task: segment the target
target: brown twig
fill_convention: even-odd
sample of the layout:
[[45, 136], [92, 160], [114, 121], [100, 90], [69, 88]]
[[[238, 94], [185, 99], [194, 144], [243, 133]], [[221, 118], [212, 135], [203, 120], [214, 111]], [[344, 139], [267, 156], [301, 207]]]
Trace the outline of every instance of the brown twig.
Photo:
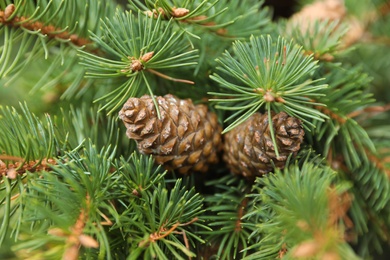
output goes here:
[[282, 247], [279, 251], [278, 253], [278, 257], [277, 258], [281, 259], [286, 255], [287, 251], [287, 246], [285, 242], [284, 244], [283, 242]]
[[[319, 111], [321, 112], [340, 123], [340, 124], [344, 124], [347, 120], [347, 118], [340, 115], [336, 113], [324, 106], [320, 106], [316, 105], [314, 107]], [[311, 100], [312, 103], [316, 102], [315, 100]]]
[[215, 29], [212, 27], [218, 25], [213, 21], [208, 21], [208, 17], [204, 15], [202, 15], [181, 19], [190, 13], [190, 10], [185, 8], [177, 8], [175, 7], [171, 8], [171, 12], [168, 16], [165, 11], [160, 7], [157, 10], [155, 9], [145, 11], [144, 13], [150, 17], [152, 17], [156, 18], [160, 15], [162, 17], [166, 19], [175, 18], [179, 18], [177, 21], [184, 23], [194, 23], [198, 25], [203, 26], [203, 28], [209, 29], [212, 32], [224, 37], [233, 38], [235, 37], [227, 35], [228, 31], [226, 28], [219, 28]]
[[329, 211], [328, 226], [331, 227], [337, 227], [339, 224], [339, 220], [342, 219], [347, 228], [351, 228], [353, 227], [353, 223], [349, 217], [348, 218], [347, 213], [350, 208], [352, 203], [352, 199], [351, 195], [346, 192], [341, 194], [337, 194], [337, 192], [334, 188], [330, 188], [327, 193], [328, 193], [328, 203]]
[[[364, 108], [364, 109], [352, 112], [343, 117], [335, 113], [329, 109], [325, 107], [321, 106], [315, 106], [315, 108], [334, 119], [341, 124], [344, 124], [349, 118], [353, 118], [359, 116], [364, 115], [368, 118], [376, 115], [390, 110], [390, 103], [382, 106], [372, 106]], [[385, 164], [390, 157], [380, 158], [376, 155], [371, 152], [367, 149], [365, 149], [366, 154], [371, 162], [378, 168], [382, 171], [390, 178], [390, 169]], [[339, 160], [333, 160], [331, 152], [328, 156], [327, 160], [331, 166], [337, 170], [340, 166], [344, 171], [348, 171], [347, 167]], [[315, 102], [315, 99], [310, 101]]]
[[146, 69], [146, 71], [152, 72], [151, 73], [163, 78], [169, 80], [176, 82], [179, 82], [189, 84], [195, 84], [195, 82], [189, 80], [181, 79], [177, 79], [166, 75], [155, 70], [148, 68], [150, 69]]
[[[189, 242], [185, 231], [183, 228], [182, 232], [179, 233], [182, 234], [185, 245], [185, 246], [189, 251], [190, 247]], [[190, 260], [193, 258], [190, 256], [188, 256], [188, 259]]]
[[191, 224], [197, 221], [198, 221], [198, 217], [194, 217], [193, 219], [185, 223], [179, 224], [179, 226], [186, 226]]
[[[178, 227], [185, 226], [189, 225], [197, 221], [199, 219], [196, 217], [191, 220], [191, 221], [184, 223], [177, 222], [171, 226], [167, 231], [167, 228], [165, 226], [161, 226], [159, 230], [149, 235], [149, 238], [140, 242], [139, 245], [141, 247], [148, 246], [149, 244], [157, 241], [160, 240], [173, 233], [177, 233], [182, 234], [186, 239], [186, 235], [181, 232], [177, 232], [176, 230]], [[185, 243], [187, 242], [185, 241], [184, 241]]]
[[240, 232], [242, 230], [241, 223], [241, 219], [243, 216], [245, 212], [248, 202], [248, 197], [245, 197], [241, 202], [238, 209], [237, 215], [237, 219], [235, 225], [235, 232]]
[[[83, 208], [82, 208], [78, 217], [75, 224], [71, 227], [70, 232], [67, 239], [68, 248], [64, 251], [62, 259], [71, 260], [77, 260], [79, 256], [79, 250], [81, 245], [88, 248], [95, 248], [99, 247], [99, 243], [91, 237], [87, 235], [83, 234], [84, 227], [88, 219], [88, 212]], [[89, 209], [90, 201], [90, 197], [87, 193], [86, 200], [86, 209]]]
[[347, 215], [347, 213], [351, 205], [352, 200], [349, 194], [347, 193], [338, 194], [335, 188], [331, 187], [327, 192], [328, 202], [328, 216], [326, 229], [310, 224], [303, 220], [299, 221], [296, 225], [303, 231], [313, 233], [313, 238], [304, 241], [299, 244], [292, 250], [291, 255], [296, 258], [308, 258], [331, 259], [336, 260], [340, 259], [338, 245], [346, 240], [345, 230], [338, 225], [342, 219], [347, 228], [352, 228], [353, 224]]
[[179, 222], [178, 222], [173, 225], [172, 226], [169, 230], [165, 230], [165, 228], [163, 227], [157, 232], [150, 234], [149, 238], [149, 242], [156, 242], [156, 241], [161, 239], [167, 236], [173, 232], [180, 224]]
[[308, 56], [313, 55], [313, 56], [315, 60], [319, 60], [327, 62], [330, 62], [334, 60], [334, 56], [328, 53], [321, 54], [317, 52], [314, 52], [310, 50], [308, 50], [303, 53]]
[[0, 24], [17, 28], [20, 27], [32, 31], [38, 31], [45, 35], [46, 35], [50, 38], [57, 39], [68, 40], [77, 46], [83, 46], [92, 42], [89, 39], [83, 38], [75, 34], [71, 34], [67, 31], [56, 27], [52, 25], [44, 25], [44, 23], [37, 21], [30, 21], [28, 17], [14, 15], [15, 8], [14, 4], [11, 4], [6, 7], [4, 11], [0, 9]]
[[361, 110], [355, 111], [348, 114], [347, 117], [353, 118], [361, 115], [364, 114], [366, 115], [365, 119], [369, 118], [367, 116], [371, 117], [376, 115], [390, 110], [390, 104], [385, 104], [387, 105], [379, 106], [373, 106], [367, 107]]
[[100, 222], [101, 225], [106, 226], [112, 226], [113, 224], [113, 223], [104, 213], [100, 212], [99, 211], [100, 216], [105, 220], [104, 222]]
[[366, 150], [366, 154], [368, 158], [375, 166], [386, 174], [389, 179], [390, 177], [390, 168], [385, 165], [385, 163], [387, 163], [390, 158], [390, 156], [386, 156], [385, 158], [379, 158], [379, 156], [374, 154], [367, 149]]
[[[16, 179], [17, 175], [21, 175], [28, 171], [28, 172], [32, 172], [45, 171], [50, 170], [50, 165], [55, 165], [56, 161], [53, 159], [48, 159], [36, 160], [25, 162], [23, 158], [13, 156], [5, 155], [0, 155], [0, 176], [6, 176], [11, 179]], [[7, 164], [2, 161], [4, 160], [14, 161], [14, 163], [9, 163]]]

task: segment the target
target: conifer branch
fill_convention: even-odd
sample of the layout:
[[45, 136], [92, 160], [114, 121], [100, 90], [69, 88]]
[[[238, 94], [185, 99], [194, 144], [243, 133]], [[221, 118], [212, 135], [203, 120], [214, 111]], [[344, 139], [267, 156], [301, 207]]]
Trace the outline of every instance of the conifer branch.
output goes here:
[[219, 84], [225, 92], [210, 92], [209, 94], [222, 97], [210, 100], [218, 103], [215, 108], [236, 111], [224, 121], [236, 120], [223, 131], [227, 132], [247, 119], [264, 106], [278, 112], [283, 111], [302, 120], [305, 127], [312, 124], [310, 119], [323, 121], [326, 115], [309, 105], [309, 98], [315, 96], [323, 96], [322, 91], [328, 86], [325, 84], [317, 85], [320, 80], [312, 80], [308, 78], [318, 67], [312, 57], [304, 56], [301, 52], [303, 47], [289, 43], [284, 39], [279, 37], [275, 43], [270, 36], [252, 37], [248, 43], [237, 41], [233, 44], [234, 55], [227, 51], [218, 61], [223, 66], [217, 68], [222, 72], [222, 76], [215, 73], [209, 77]]
[[249, 209], [253, 207], [253, 200], [248, 195], [250, 187], [242, 180], [240, 180], [236, 177], [227, 176], [216, 181], [212, 181], [206, 184], [216, 186], [221, 190], [214, 195], [206, 197], [206, 201], [208, 204], [208, 211], [210, 215], [207, 217], [209, 226], [214, 228], [213, 230], [202, 232], [207, 235], [207, 239], [211, 245], [216, 247], [215, 256], [221, 259], [228, 259], [240, 257], [244, 257], [252, 251], [247, 250], [243, 251], [241, 250], [250, 247], [256, 240], [249, 235], [256, 229], [255, 224], [255, 218], [249, 217], [245, 217]]
[[[347, 116], [339, 115], [341, 114], [331, 111], [328, 107], [322, 106], [314, 105], [315, 108], [320, 111], [326, 115], [330, 118], [336, 121], [341, 125], [345, 123], [348, 119]], [[312, 102], [314, 104], [318, 103], [317, 102], [315, 99], [311, 99], [310, 102]]]
[[[249, 36], [255, 32], [260, 32], [260, 28], [266, 25], [270, 20], [270, 13], [267, 8], [263, 6], [264, 1], [248, 1], [246, 5], [242, 5], [238, 2], [223, 0], [193, 2], [183, 1], [180, 7], [174, 5], [180, 5], [180, 2], [173, 3], [167, 0], [155, 2], [148, 0], [145, 6], [139, 1], [132, 1], [132, 7], [136, 10], [141, 10], [148, 16], [156, 18], [160, 16], [165, 20], [173, 19], [176, 21], [180, 29], [185, 31], [191, 35], [197, 37], [203, 34], [199, 32], [193, 33], [189, 33], [182, 24], [194, 26], [196, 29], [213, 33], [218, 36], [228, 39], [243, 39]], [[239, 16], [228, 10], [234, 10], [241, 14]]]
[[[38, 117], [30, 112], [27, 106], [21, 104], [22, 115], [18, 113], [15, 108], [4, 107], [0, 107], [0, 115], [2, 119], [0, 122], [0, 149], [5, 157], [0, 157], [1, 160], [11, 161], [15, 158], [17, 162], [11, 164], [7, 162], [5, 162], [6, 167], [2, 166], [3, 170], [7, 168], [12, 169], [12, 168], [23, 173], [27, 170], [34, 170], [47, 168], [49, 163], [55, 158], [56, 142], [56, 138], [54, 134], [54, 128], [53, 123], [49, 115], [46, 115], [45, 121], [41, 121]], [[14, 131], [13, 129], [18, 129], [18, 131]]]
[[[84, 227], [85, 228], [89, 213], [85, 209], [81, 209], [78, 217], [74, 225], [70, 229], [70, 233], [66, 235], [64, 234], [67, 238], [66, 245], [67, 243], [67, 248], [63, 254], [63, 259], [75, 260], [79, 258], [79, 253], [81, 245], [88, 248], [99, 248], [99, 243], [91, 237], [83, 234]], [[90, 198], [88, 194], [86, 197], [86, 208], [89, 209], [90, 205]], [[50, 229], [49, 232], [50, 234]]]
[[[0, 155], [0, 176], [6, 176], [10, 179], [16, 179], [17, 175], [21, 175], [27, 172], [32, 172], [47, 171], [51, 169], [51, 165], [55, 165], [56, 163], [54, 159], [46, 159], [46, 158], [33, 161], [25, 162], [23, 158], [17, 157], [12, 156]], [[1, 160], [13, 161], [17, 161], [13, 163], [5, 163]]]
[[[348, 259], [358, 259], [346, 243], [344, 234], [345, 230], [342, 222], [346, 221], [346, 227], [350, 226], [350, 221], [346, 216], [351, 201], [346, 193], [348, 186], [337, 181], [336, 186], [332, 186], [331, 181], [335, 176], [330, 168], [314, 165], [306, 159], [300, 170], [296, 164], [286, 168], [283, 173], [279, 170], [274, 174], [256, 180], [260, 186], [255, 186], [254, 189], [259, 192], [252, 195], [259, 204], [255, 209], [265, 222], [251, 236], [262, 234], [263, 238], [253, 246], [260, 251], [250, 254], [246, 259], [258, 259], [264, 257], [277, 256], [282, 252], [287, 257], [311, 257], [316, 258], [329, 255], [341, 259], [348, 255]], [[312, 205], [310, 212], [301, 213], [302, 208], [308, 209], [304, 204]], [[295, 245], [290, 242], [302, 240]], [[309, 184], [316, 182], [315, 188]], [[297, 195], [293, 200], [291, 194]]]
[[[328, 164], [330, 165], [342, 175], [347, 174], [346, 179], [353, 182], [355, 187], [351, 192], [353, 194], [354, 198], [349, 215], [350, 215], [353, 221], [354, 228], [350, 230], [355, 233], [354, 235], [366, 236], [372, 229], [376, 230], [380, 230], [381, 236], [388, 238], [390, 231], [384, 223], [386, 221], [384, 216], [388, 214], [386, 207], [390, 201], [389, 190], [387, 183], [389, 179], [389, 168], [386, 164], [386, 157], [382, 158], [382, 156], [366, 149], [366, 155], [368, 158], [368, 162], [364, 162], [360, 167], [351, 169], [346, 163], [343, 156], [339, 155], [333, 160], [332, 156], [328, 156]], [[348, 224], [351, 220], [344, 219], [347, 229], [353, 224]], [[379, 238], [373, 243], [379, 243]], [[376, 189], [372, 189], [373, 185], [377, 187]]]
[[106, 58], [91, 54], [84, 51], [80, 51], [81, 63], [87, 69], [86, 73], [87, 77], [108, 79], [109, 78], [118, 78], [122, 77], [127, 80], [115, 89], [97, 100], [97, 101], [106, 100], [108, 101], [101, 109], [110, 109], [109, 114], [123, 104], [128, 98], [137, 96], [147, 93], [154, 98], [154, 92], [157, 87], [154, 78], [145, 76], [148, 72], [159, 77], [173, 81], [183, 83], [192, 83], [190, 80], [178, 79], [166, 75], [160, 70], [175, 69], [178, 67], [189, 67], [196, 64], [197, 50], [191, 50], [189, 43], [184, 42], [183, 32], [174, 32], [172, 26], [172, 19], [166, 23], [160, 18], [149, 17], [138, 11], [137, 15], [130, 12], [123, 13], [117, 12], [113, 20], [102, 21], [103, 31], [103, 36], [92, 34], [92, 40], [98, 43], [105, 52], [112, 57]]
[[57, 28], [52, 25], [45, 25], [44, 23], [37, 21], [32, 21], [29, 17], [21, 16], [14, 15], [15, 8], [14, 4], [11, 4], [6, 7], [4, 11], [0, 9], [0, 24], [7, 26], [18, 28], [23, 28], [31, 31], [40, 33], [54, 39], [59, 39], [71, 42], [73, 44], [80, 47], [88, 44], [93, 43], [89, 39], [83, 38], [75, 34], [72, 34], [66, 30], [61, 28]]
[[[373, 251], [379, 252], [390, 235], [390, 142], [387, 91], [388, 30], [389, 0], [382, 3], [324, 0], [305, 9], [311, 16], [302, 23], [275, 21], [262, 0], [128, 0], [128, 12], [114, 0], [0, 0], [0, 86], [11, 86], [6, 90], [0, 89], [0, 98], [10, 103], [8, 92], [20, 99], [27, 97], [26, 90], [53, 92], [56, 98], [49, 106], [34, 105], [35, 115], [25, 104], [17, 108], [0, 106], [0, 254], [20, 259], [181, 259], [209, 258], [254, 260], [276, 258], [351, 259], [372, 257]], [[266, 113], [262, 124], [271, 126], [265, 144], [273, 147], [279, 142], [289, 143], [291, 138], [279, 134], [287, 130], [269, 121], [273, 112], [294, 117], [298, 121], [301, 151], [295, 156], [289, 156], [277, 150], [269, 152], [273, 170], [249, 184], [244, 178], [229, 175], [231, 168], [221, 164], [209, 169], [210, 176], [196, 174], [177, 178], [174, 171], [166, 172], [149, 156], [138, 154], [135, 142], [130, 142], [115, 112], [129, 98], [149, 94], [152, 100], [150, 106], [157, 105], [157, 97], [169, 93], [206, 105], [214, 103], [219, 122], [226, 122], [225, 133], [242, 123], [255, 113]], [[354, 28], [347, 18], [359, 13], [358, 31], [352, 41], [347, 39]], [[244, 147], [233, 148], [240, 154], [247, 153], [254, 139], [244, 138]], [[200, 131], [188, 145], [206, 141]], [[273, 158], [287, 160], [283, 170], [277, 168]], [[240, 157], [244, 168], [253, 160]], [[350, 43], [358, 40], [362, 43], [349, 50]], [[149, 116], [141, 111], [135, 120]], [[167, 124], [166, 132], [172, 132], [173, 124]], [[229, 148], [228, 136], [223, 142]], [[207, 153], [209, 146], [198, 153]], [[250, 173], [263, 166], [258, 164]], [[240, 170], [237, 174], [249, 176]], [[50, 113], [40, 115], [40, 110]]]
[[385, 164], [388, 164], [390, 160], [390, 155], [385, 156], [384, 158], [378, 154], [375, 154], [371, 152], [373, 151], [366, 150], [367, 155], [369, 160], [379, 169], [390, 179], [390, 167], [387, 165]]
[[335, 56], [342, 49], [341, 42], [347, 31], [347, 25], [337, 20], [333, 21], [329, 20], [323, 20], [307, 21], [302, 19], [295, 21], [294, 19], [286, 24], [280, 31], [281, 35], [291, 38], [298, 44], [302, 46], [306, 55], [313, 55], [314, 59], [326, 62], [334, 61]]
[[363, 109], [352, 112], [347, 115], [348, 117], [353, 118], [358, 116], [362, 116], [365, 118], [363, 119], [368, 119], [369, 117], [376, 116], [377, 114], [385, 112], [390, 110], [390, 104], [385, 104], [387, 105], [377, 106], [369, 106]]
[[[159, 231], [157, 231], [154, 233], [149, 235], [148, 241], [141, 241], [139, 244], [141, 247], [150, 244], [148, 243], [152, 243], [156, 242], [156, 241], [164, 238], [172, 233], [175, 233], [177, 228], [180, 227], [189, 225], [197, 221], [198, 219], [198, 217], [196, 217], [192, 219], [192, 220], [185, 223], [175, 222], [168, 230], [165, 226], [161, 226]], [[183, 234], [181, 233], [179, 232], [179, 234]], [[188, 240], [186, 243], [188, 244]], [[186, 247], [189, 249], [187, 246]]]

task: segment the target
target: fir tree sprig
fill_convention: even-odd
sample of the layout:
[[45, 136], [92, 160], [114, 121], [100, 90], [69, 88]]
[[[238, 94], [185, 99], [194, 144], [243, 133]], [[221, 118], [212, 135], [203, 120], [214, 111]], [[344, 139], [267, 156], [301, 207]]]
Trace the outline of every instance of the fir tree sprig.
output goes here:
[[139, 257], [147, 258], [169, 259], [173, 257], [176, 259], [184, 259], [184, 257], [195, 257], [194, 248], [196, 241], [203, 243], [205, 242], [194, 232], [192, 226], [203, 228], [206, 227], [199, 223], [199, 217], [203, 211], [202, 206], [202, 199], [198, 193], [193, 189], [188, 190], [181, 185], [180, 179], [175, 182], [173, 187], [170, 191], [160, 182], [154, 190], [146, 190], [140, 189], [133, 194], [126, 203], [126, 208], [120, 216], [117, 228], [120, 228], [123, 235], [130, 243], [128, 259], [139, 259]]
[[285, 26], [280, 26], [280, 34], [287, 38], [293, 39], [297, 44], [301, 45], [308, 55], [313, 54], [314, 59], [325, 61], [332, 61], [334, 57], [342, 48], [341, 42], [346, 33], [348, 28], [346, 24], [339, 21], [330, 21], [326, 20], [322, 21], [317, 20], [313, 22], [301, 21], [302, 20], [295, 21], [287, 22]]
[[86, 146], [90, 143], [94, 144], [99, 149], [109, 146], [115, 147], [118, 143], [127, 144], [127, 145], [120, 146], [116, 149], [116, 153], [124, 157], [130, 156], [135, 148], [135, 146], [130, 143], [123, 130], [119, 125], [119, 121], [117, 117], [112, 115], [107, 116], [103, 113], [98, 112], [100, 108], [99, 106], [91, 106], [86, 104], [79, 107], [70, 106], [68, 109], [62, 108], [60, 112], [52, 116], [55, 127], [54, 128], [55, 135], [59, 146], [58, 154], [62, 155], [66, 152], [81, 146]]
[[164, 183], [164, 177], [167, 172], [162, 170], [160, 166], [155, 167], [153, 157], [149, 156], [141, 155], [135, 152], [133, 152], [127, 161], [122, 157], [119, 164], [117, 168], [121, 172], [118, 183], [118, 190], [121, 190], [119, 197], [123, 197], [123, 199], [128, 199], [128, 198], [141, 195], [141, 191], [144, 192], [153, 189], [157, 188], [158, 184]]
[[0, 174], [2, 178], [0, 185], [0, 207], [2, 222], [0, 230], [0, 247], [8, 237], [17, 235], [21, 221], [22, 212], [24, 203], [22, 196], [26, 187], [25, 180], [27, 172], [40, 172], [50, 169], [50, 164], [55, 164], [54, 160], [58, 146], [57, 140], [54, 134], [54, 127], [51, 118], [47, 115], [44, 120], [41, 120], [35, 115], [30, 112], [26, 104], [21, 104], [21, 113], [14, 108], [6, 107], [0, 107]]
[[[8, 95], [23, 99], [25, 90], [42, 90], [45, 96], [55, 91], [55, 98], [61, 98], [44, 107], [34, 100], [34, 106], [42, 111], [61, 109], [60, 113], [38, 117], [32, 114], [24, 104], [21, 109], [0, 108], [0, 258], [61, 259], [206, 259], [211, 250], [219, 258], [269, 259], [284, 258], [356, 259], [351, 247], [363, 258], [376, 258], [376, 252], [382, 253], [390, 238], [390, 201], [389, 102], [388, 87], [390, 9], [387, 3], [371, 0], [357, 1], [351, 0], [337, 1], [339, 22], [311, 22], [308, 27], [272, 20], [263, 0], [232, 1], [228, 0], [129, 0], [130, 14], [116, 4], [120, 0], [6, 0], [0, 2], [0, 85], [12, 87], [0, 91], [0, 102], [9, 103]], [[312, 145], [316, 150], [306, 158], [289, 156], [289, 166], [259, 178], [253, 187], [238, 178], [201, 175], [190, 175], [191, 183], [184, 181], [154, 165], [153, 158], [133, 153], [136, 146], [127, 139], [115, 116], [102, 114], [102, 109], [112, 112], [130, 96], [139, 96], [145, 93], [163, 95], [169, 93], [207, 104], [209, 92], [217, 103], [216, 110], [220, 120], [228, 122], [225, 132], [240, 124], [253, 113], [285, 112], [302, 120], [306, 129], [303, 147]], [[354, 50], [346, 51], [340, 43], [351, 14], [359, 18], [357, 37], [361, 37]], [[313, 7], [311, 15], [326, 19], [329, 9], [316, 15]], [[270, 127], [274, 145], [279, 129]], [[227, 173], [227, 167], [217, 165], [216, 173]], [[322, 6], [332, 7], [333, 0], [324, 0]], [[197, 82], [189, 88], [183, 88], [183, 83]], [[94, 99], [103, 106], [91, 106]], [[374, 101], [372, 92], [379, 102], [370, 108]], [[378, 118], [371, 115], [378, 111], [382, 112]], [[313, 0], [300, 0], [300, 5]], [[364, 70], [357, 68], [356, 63], [362, 65]], [[207, 178], [206, 188], [201, 182]]]
[[107, 198], [114, 201], [115, 208], [111, 209], [112, 213], [107, 215], [112, 222], [112, 226], [106, 235], [110, 237], [110, 248], [113, 249], [111, 257], [121, 256], [128, 259], [135, 259], [155, 257], [159, 259], [184, 259], [188, 257], [194, 257], [196, 245], [204, 242], [196, 230], [207, 228], [202, 224], [203, 200], [199, 193], [196, 193], [194, 188], [190, 188], [182, 184], [182, 179], [167, 181], [166, 172], [162, 170], [160, 166], [155, 166], [153, 158], [134, 152], [128, 159], [122, 158], [114, 163], [114, 171], [111, 176], [112, 180]]
[[[231, 40], [238, 39], [244, 39], [252, 34], [259, 34], [261, 29], [270, 21], [270, 13], [268, 9], [263, 6], [264, 1], [255, 1], [237, 2], [225, 0], [219, 0], [215, 1], [146, 1], [146, 6], [140, 1], [131, 1], [130, 6], [135, 10], [139, 10], [144, 11], [147, 15], [157, 17], [160, 15], [163, 19], [174, 19], [178, 27], [189, 35], [202, 40], [204, 36], [204, 31], [213, 33], [218, 36]], [[236, 10], [232, 13], [230, 10]], [[243, 14], [237, 16], [237, 13]]]
[[[30, 176], [27, 186], [27, 191], [24, 195], [24, 212], [17, 242], [15, 246], [15, 251], [19, 257], [27, 257], [23, 254], [28, 251], [30, 256], [38, 258], [64, 258], [75, 259], [83, 254], [86, 258], [99, 256], [111, 259], [111, 254], [104, 226], [113, 224], [110, 219], [115, 219], [116, 210], [110, 200], [110, 189], [114, 179], [111, 170], [113, 159], [114, 151], [108, 147], [98, 152], [92, 144], [84, 149], [70, 152], [53, 166], [51, 172], [43, 172], [41, 176]], [[35, 240], [26, 239], [32, 232], [35, 236]], [[51, 250], [45, 250], [48, 246]]]
[[252, 200], [246, 196], [250, 191], [250, 187], [245, 180], [230, 176], [226, 176], [217, 180], [208, 182], [207, 185], [215, 187], [219, 190], [214, 194], [206, 197], [207, 208], [208, 216], [206, 217], [208, 226], [214, 229], [204, 232], [207, 236], [207, 240], [210, 247], [216, 249], [214, 257], [221, 259], [235, 259], [244, 257], [250, 252], [242, 252], [243, 249], [255, 243], [258, 238], [247, 239], [256, 228], [255, 225], [250, 224], [256, 221], [252, 218], [243, 218], [247, 213], [248, 208], [252, 207]]
[[209, 1], [172, 1], [168, 0], [156, 1], [151, 0], [141, 1], [137, 0], [130, 2], [130, 6], [136, 9], [144, 11], [148, 16], [161, 17], [168, 20], [172, 18], [178, 21], [193, 22], [195, 23], [200, 20], [206, 20], [208, 21], [221, 13], [226, 11], [227, 8], [217, 11], [211, 16], [204, 15], [211, 9], [215, 10], [215, 4], [219, 2], [219, 0]]
[[[44, 121], [40, 120], [37, 116], [30, 112], [26, 104], [20, 104], [21, 112], [18, 112], [15, 108], [5, 107], [0, 107], [0, 149], [2, 153], [2, 156], [14, 158], [21, 163], [16, 170], [23, 169], [23, 164], [32, 161], [36, 161], [35, 167], [37, 166], [45, 159], [49, 159], [55, 157], [58, 146], [57, 140], [54, 134], [54, 128], [53, 123], [49, 115], [46, 116]], [[5, 158], [1, 159], [7, 164], [14, 160]]]
[[[99, 34], [99, 19], [107, 16], [111, 16], [116, 6], [113, 2], [107, 1], [103, 3], [99, 1], [63, 1], [59, 0], [45, 1], [33, 1], [17, 0], [12, 3], [1, 1], [0, 6], [0, 21], [0, 32], [4, 37], [0, 50], [0, 77], [3, 84], [10, 85], [19, 79], [27, 70], [31, 70], [30, 65], [38, 60], [53, 58], [55, 62], [48, 64], [38, 85], [33, 86], [38, 80], [28, 81], [32, 88], [38, 89], [43, 85], [47, 86], [51, 83], [62, 81], [64, 76], [67, 75], [68, 83], [73, 91], [83, 84], [81, 78], [85, 72], [77, 66], [78, 59], [74, 50], [90, 43], [89, 36], [89, 30]], [[60, 73], [57, 69], [65, 64]], [[72, 73], [73, 77], [68, 76]]]
[[175, 79], [164, 74], [159, 70], [173, 69], [179, 67], [195, 65], [196, 54], [197, 50], [192, 50], [187, 42], [183, 42], [183, 32], [174, 32], [171, 26], [171, 22], [165, 23], [159, 18], [150, 17], [140, 12], [136, 15], [131, 12], [117, 12], [114, 18], [102, 21], [103, 33], [101, 37], [93, 34], [92, 39], [110, 56], [106, 57], [101, 57], [84, 51], [80, 51], [81, 63], [87, 69], [87, 77], [101, 78], [120, 77], [127, 77], [127, 80], [113, 91], [98, 99], [107, 101], [103, 108], [108, 108], [111, 112], [124, 103], [128, 98], [147, 93], [154, 97], [154, 91], [157, 87], [155, 82], [150, 83], [150, 75], [156, 75], [165, 79], [187, 83], [193, 82], [183, 79]]
[[[346, 164], [351, 169], [360, 165], [363, 160], [367, 161], [366, 150], [371, 151], [375, 150], [373, 143], [366, 132], [352, 117], [355, 111], [360, 110], [375, 101], [372, 97], [368, 90], [370, 79], [367, 74], [363, 73], [359, 67], [346, 69], [336, 64], [323, 64], [320, 71], [328, 71], [324, 73], [326, 77], [324, 81], [329, 87], [323, 90], [324, 97], [320, 99], [327, 107], [315, 107], [330, 117], [324, 122], [318, 121], [314, 121], [315, 127], [313, 134], [317, 140], [322, 140], [322, 146], [317, 148], [325, 157], [332, 151], [341, 151]], [[313, 97], [313, 102], [317, 102], [319, 98]]]
[[[252, 196], [258, 201], [257, 214], [263, 219], [262, 223], [257, 225], [258, 229], [252, 236], [262, 235], [262, 239], [251, 248], [259, 250], [244, 259], [272, 259], [276, 257], [296, 258], [303, 257], [315, 258], [329, 256], [345, 259], [359, 259], [344, 239], [345, 223], [349, 221], [346, 214], [350, 204], [350, 199], [347, 192], [350, 187], [348, 184], [335, 180], [335, 172], [326, 166], [319, 166], [306, 160], [301, 169], [298, 165], [292, 165], [282, 172], [278, 170], [274, 173], [258, 179]], [[247, 215], [252, 217], [253, 213]]]
[[[226, 8], [226, 11], [211, 19], [206, 14], [205, 21], [200, 20], [200, 25], [204, 25], [198, 29], [208, 30], [215, 33], [215, 34], [228, 40], [247, 40], [252, 35], [257, 35], [264, 34], [271, 30], [266, 27], [270, 26], [271, 14], [269, 8], [265, 6], [263, 0], [250, 0], [243, 2], [225, 0], [221, 0], [215, 4], [215, 8], [218, 9]], [[237, 16], [237, 12], [242, 15]], [[203, 35], [201, 33], [202, 38], [203, 40]]]
[[[338, 166], [339, 175], [343, 178], [352, 182], [355, 186], [351, 189], [355, 197], [351, 206], [350, 215], [354, 225], [355, 236], [357, 236], [359, 243], [364, 244], [363, 248], [365, 248], [364, 252], [359, 252], [359, 255], [365, 256], [373, 253], [373, 249], [379, 252], [383, 251], [383, 241], [387, 241], [390, 236], [390, 230], [386, 227], [390, 224], [388, 219], [390, 202], [389, 167], [387, 164], [388, 157], [384, 154], [379, 153], [378, 151], [374, 152], [366, 151], [365, 155], [369, 161], [361, 163], [359, 167], [353, 169], [349, 169], [341, 162], [337, 161], [333, 164]], [[377, 144], [376, 147], [382, 146]]]
[[221, 66], [217, 69], [222, 72], [223, 77], [216, 73], [211, 76], [222, 88], [223, 92], [210, 92], [209, 94], [222, 97], [218, 99], [211, 99], [217, 103], [216, 108], [225, 110], [236, 111], [224, 121], [236, 120], [223, 130], [228, 131], [247, 119], [254, 113], [264, 106], [266, 110], [283, 111], [302, 120], [306, 127], [312, 124], [311, 119], [323, 121], [327, 116], [314, 108], [310, 101], [310, 97], [322, 96], [321, 90], [326, 88], [326, 84], [318, 84], [319, 80], [313, 80], [309, 78], [318, 66], [311, 56], [303, 55], [302, 48], [280, 37], [275, 43], [270, 36], [252, 37], [248, 43], [237, 41], [233, 44], [234, 55], [226, 51], [218, 61]]

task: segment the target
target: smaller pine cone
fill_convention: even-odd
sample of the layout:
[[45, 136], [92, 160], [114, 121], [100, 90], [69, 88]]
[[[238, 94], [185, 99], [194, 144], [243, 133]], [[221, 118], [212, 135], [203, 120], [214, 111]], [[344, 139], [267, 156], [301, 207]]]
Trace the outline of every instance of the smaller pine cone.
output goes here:
[[190, 171], [198, 171], [203, 172], [207, 171], [210, 164], [218, 162], [218, 151], [222, 148], [221, 141], [221, 133], [222, 129], [218, 122], [216, 114], [208, 111], [207, 105], [194, 105], [190, 99], [182, 100], [172, 95], [166, 95], [163, 97], [156, 97], [161, 117], [159, 119], [152, 99], [149, 95], [145, 95], [140, 98], [130, 98], [124, 105], [119, 114], [127, 129], [126, 135], [131, 139], [134, 139], [137, 143], [139, 151], [144, 154], [152, 155], [157, 163], [162, 165], [169, 170], [176, 170], [184, 174]]
[[304, 132], [300, 120], [296, 118], [289, 116], [286, 113], [282, 112], [277, 114], [272, 113], [272, 122], [279, 153], [279, 157], [277, 159], [268, 122], [268, 115], [264, 114], [256, 113], [243, 123], [233, 129], [225, 135], [224, 148], [224, 160], [233, 173], [242, 175], [249, 179], [252, 179], [257, 176], [261, 176], [273, 170], [273, 164], [280, 169], [284, 168], [287, 158], [291, 153], [295, 155], [299, 150], [303, 140]]

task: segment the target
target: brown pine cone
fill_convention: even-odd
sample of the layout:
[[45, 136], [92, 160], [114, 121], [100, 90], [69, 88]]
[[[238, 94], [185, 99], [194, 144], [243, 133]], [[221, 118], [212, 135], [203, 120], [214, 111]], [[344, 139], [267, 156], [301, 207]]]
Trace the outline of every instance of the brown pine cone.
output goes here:
[[224, 160], [232, 172], [236, 174], [240, 174], [250, 179], [267, 173], [273, 170], [273, 164], [278, 168], [284, 168], [288, 156], [292, 153], [295, 155], [299, 150], [303, 140], [304, 132], [300, 120], [296, 118], [289, 116], [286, 113], [282, 112], [277, 114], [272, 113], [272, 122], [279, 153], [279, 157], [277, 159], [275, 152], [268, 122], [268, 115], [264, 114], [256, 113], [243, 123], [232, 130], [225, 135], [224, 148]]
[[159, 120], [156, 109], [151, 97], [149, 95], [145, 95], [140, 98], [130, 98], [124, 105], [119, 114], [127, 129], [126, 135], [137, 142], [139, 151], [144, 154], [151, 154], [155, 159], [156, 163], [164, 165], [166, 169], [170, 170], [175, 169], [182, 173], [187, 173], [190, 171], [198, 171], [203, 172], [207, 171], [209, 164], [218, 162], [217, 152], [221, 149], [221, 127], [218, 123], [217, 117], [215, 113], [209, 112], [207, 106], [203, 105], [194, 105], [190, 99], [182, 100], [172, 95], [166, 95], [163, 97], [156, 97], [161, 117]]

